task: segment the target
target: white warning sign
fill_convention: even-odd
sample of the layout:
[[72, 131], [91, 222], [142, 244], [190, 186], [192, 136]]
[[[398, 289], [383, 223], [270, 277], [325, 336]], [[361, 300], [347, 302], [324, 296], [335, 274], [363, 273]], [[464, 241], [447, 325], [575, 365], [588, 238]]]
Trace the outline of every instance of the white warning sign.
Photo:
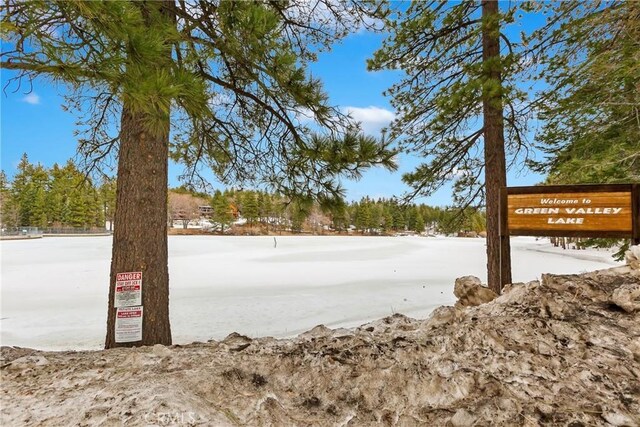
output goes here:
[[115, 332], [115, 342], [120, 343], [142, 341], [143, 306], [138, 306], [136, 307], [128, 307], [118, 308], [116, 313]]
[[142, 285], [142, 272], [128, 272], [124, 273], [116, 273], [116, 279], [115, 296], [114, 305], [116, 308], [123, 307], [137, 306], [142, 305], [141, 291]]

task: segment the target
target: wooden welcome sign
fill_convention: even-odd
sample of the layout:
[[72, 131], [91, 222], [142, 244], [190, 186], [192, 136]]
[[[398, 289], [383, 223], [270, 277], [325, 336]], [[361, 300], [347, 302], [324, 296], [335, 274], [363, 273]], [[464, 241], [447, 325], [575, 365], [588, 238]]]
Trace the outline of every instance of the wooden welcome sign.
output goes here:
[[[602, 185], [573, 185], [553, 186], [507, 187], [502, 189], [500, 216], [501, 254], [504, 254], [506, 239], [514, 235], [529, 236], [576, 237], [610, 237], [631, 238], [634, 244], [640, 244], [640, 184], [604, 184]], [[502, 259], [508, 260], [510, 257], [501, 256], [501, 271], [510, 271], [510, 266], [504, 265]]]

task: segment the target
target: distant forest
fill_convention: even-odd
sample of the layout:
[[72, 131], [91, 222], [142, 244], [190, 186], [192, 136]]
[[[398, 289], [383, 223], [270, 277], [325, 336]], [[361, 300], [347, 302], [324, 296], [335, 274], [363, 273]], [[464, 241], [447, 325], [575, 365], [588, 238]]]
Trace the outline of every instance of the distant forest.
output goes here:
[[175, 220], [183, 221], [185, 229], [187, 224], [202, 217], [203, 206], [210, 206], [212, 210], [210, 217], [222, 232], [240, 217], [247, 221], [242, 228], [243, 232], [260, 233], [275, 231], [310, 232], [316, 234], [321, 234], [326, 231], [341, 232], [353, 231], [371, 235], [403, 232], [407, 231], [421, 233], [426, 231], [450, 234], [458, 232], [476, 234], [485, 231], [486, 218], [483, 211], [470, 208], [464, 210], [429, 206], [424, 204], [402, 203], [393, 199], [372, 199], [366, 196], [359, 201], [349, 202], [344, 201], [324, 207], [315, 201], [291, 200], [279, 194], [252, 190], [233, 190], [217, 191], [212, 195], [204, 193], [193, 193], [184, 188], [171, 189], [169, 196], [169, 216]]
[[104, 229], [106, 221], [111, 221], [115, 212], [115, 179], [105, 178], [97, 183], [87, 176], [70, 160], [62, 167], [55, 163], [50, 169], [38, 164], [32, 165], [25, 153], [17, 167], [17, 172], [12, 181], [8, 180], [4, 171], [0, 171], [0, 220], [3, 228], [26, 227], [51, 228], [74, 227], [87, 229], [96, 228]]
[[[228, 189], [211, 194], [192, 191], [184, 187], [169, 189], [167, 224], [185, 228], [205, 219], [214, 225], [213, 229], [223, 233], [232, 231], [232, 225], [242, 219], [243, 226], [234, 225], [234, 231], [257, 234], [280, 231], [323, 233], [327, 231], [338, 232], [352, 231], [369, 235], [405, 232], [435, 232], [448, 234], [462, 232], [474, 234], [484, 232], [487, 218], [482, 210], [471, 208], [461, 209], [400, 202], [394, 199], [372, 199], [367, 197], [351, 202], [342, 200], [325, 207], [310, 199], [291, 199], [279, 194], [265, 191]], [[105, 176], [97, 182], [86, 175], [70, 160], [63, 166], [55, 164], [50, 168], [30, 163], [26, 153], [19, 163], [14, 180], [8, 180], [4, 171], [0, 172], [0, 217], [2, 228], [35, 227], [42, 229], [71, 227], [89, 229], [102, 229], [111, 227], [116, 209], [116, 180]]]

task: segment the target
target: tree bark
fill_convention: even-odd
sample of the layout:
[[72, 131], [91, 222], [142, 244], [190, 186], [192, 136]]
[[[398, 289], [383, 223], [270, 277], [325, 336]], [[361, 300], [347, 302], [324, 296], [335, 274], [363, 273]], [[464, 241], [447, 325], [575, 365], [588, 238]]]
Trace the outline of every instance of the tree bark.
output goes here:
[[[510, 258], [510, 249], [508, 236], [503, 238], [501, 252], [500, 222], [500, 189], [506, 186], [506, 171], [503, 108], [500, 54], [500, 27], [498, 2], [494, 0], [482, 0], [482, 34], [484, 79], [483, 90], [484, 146], [487, 226], [487, 260], [488, 284], [491, 289], [500, 295], [502, 283], [511, 283]], [[503, 258], [501, 264], [501, 253]]]
[[[122, 110], [118, 161], [115, 222], [114, 227], [106, 340], [104, 348], [128, 347], [159, 344], [170, 345], [172, 341], [169, 317], [169, 286], [167, 232], [168, 156], [170, 119], [167, 111], [166, 122], [149, 130], [149, 123], [158, 123], [158, 112], [135, 111], [125, 101]], [[143, 308], [142, 339], [135, 342], [117, 343], [115, 331], [116, 318], [115, 297], [116, 274], [125, 272], [142, 272], [142, 304]], [[143, 15], [147, 18], [150, 32], [154, 30], [149, 15], [152, 7], [157, 7], [160, 12], [171, 19], [173, 0], [165, 0], [161, 2], [139, 2]], [[150, 69], [150, 75], [160, 68], [171, 63], [171, 48], [168, 44], [164, 57], [143, 57]]]
[[[160, 344], [171, 345], [171, 335], [169, 317], [169, 289], [166, 208], [168, 177], [168, 131], [163, 135], [155, 136], [145, 132], [143, 124], [145, 119], [144, 114], [133, 113], [125, 106], [122, 113], [117, 186], [117, 209], [115, 214], [107, 328], [105, 348]], [[142, 302], [144, 309], [141, 341], [129, 343], [115, 343], [116, 308], [114, 308], [116, 273], [142, 271]]]

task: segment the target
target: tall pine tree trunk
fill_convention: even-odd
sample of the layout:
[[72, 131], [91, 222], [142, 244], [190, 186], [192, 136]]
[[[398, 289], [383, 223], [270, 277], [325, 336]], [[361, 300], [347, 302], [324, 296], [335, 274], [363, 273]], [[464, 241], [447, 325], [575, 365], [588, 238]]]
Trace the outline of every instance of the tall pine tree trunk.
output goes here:
[[[169, 318], [169, 287], [167, 238], [168, 154], [170, 121], [168, 113], [134, 111], [125, 99], [122, 111], [117, 180], [116, 203], [117, 208], [115, 213], [107, 327], [105, 348], [161, 344], [171, 345], [171, 334]], [[142, 340], [128, 343], [116, 343], [115, 327], [116, 323], [115, 292], [116, 274], [125, 272], [142, 272], [142, 299], [143, 311]], [[152, 13], [159, 11], [172, 22], [172, 0], [138, 3], [152, 32], [154, 25], [165, 25], [152, 17]], [[160, 68], [171, 63], [171, 49], [168, 45], [164, 56], [157, 58], [143, 58], [149, 69], [149, 75], [159, 72]], [[158, 116], [166, 116], [166, 123], [158, 125]], [[149, 123], [155, 123], [151, 132]], [[159, 8], [154, 11], [149, 8]]]
[[[502, 88], [500, 54], [500, 27], [498, 2], [494, 0], [482, 0], [482, 17], [483, 21], [482, 32], [484, 78], [483, 93], [484, 146], [485, 166], [485, 186], [486, 190], [488, 283], [489, 287], [499, 294], [501, 290], [501, 283], [511, 283], [510, 269], [501, 270], [501, 250], [499, 230], [500, 220], [500, 188], [506, 186], [506, 172], [503, 111]], [[509, 241], [507, 237], [504, 243], [506, 247], [502, 256], [509, 258]], [[502, 265], [510, 265], [510, 259], [504, 259]]]
[[[168, 174], [167, 160], [168, 152], [168, 127], [164, 135], [155, 135], [147, 133], [143, 124], [144, 113], [133, 113], [125, 106], [122, 113], [117, 186], [117, 207], [114, 222], [113, 247], [111, 268], [107, 332], [105, 348], [158, 344], [171, 345], [171, 335], [169, 317], [169, 291], [167, 229], [166, 219]], [[116, 273], [142, 271], [142, 302], [144, 309], [143, 314], [142, 341], [130, 343], [115, 343], [116, 310], [114, 306]]]

